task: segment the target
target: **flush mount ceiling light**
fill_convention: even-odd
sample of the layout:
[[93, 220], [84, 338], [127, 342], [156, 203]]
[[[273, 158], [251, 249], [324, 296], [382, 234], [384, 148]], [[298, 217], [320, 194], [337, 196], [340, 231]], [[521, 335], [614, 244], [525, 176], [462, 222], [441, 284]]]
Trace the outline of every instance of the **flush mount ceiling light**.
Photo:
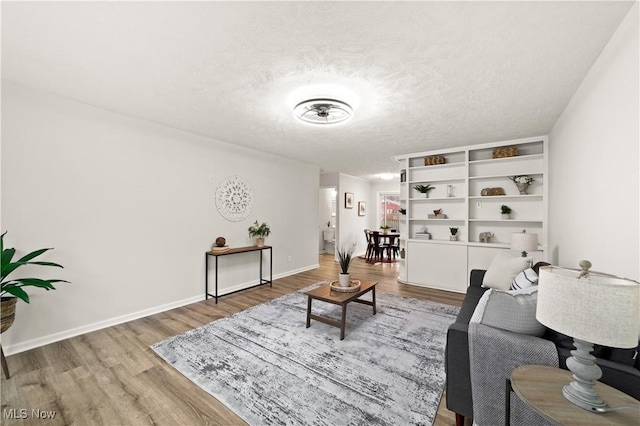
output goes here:
[[320, 98], [322, 99], [312, 99], [301, 102], [294, 107], [294, 115], [302, 121], [314, 124], [333, 124], [343, 122], [351, 118], [353, 111], [350, 105], [344, 102], [337, 100]]

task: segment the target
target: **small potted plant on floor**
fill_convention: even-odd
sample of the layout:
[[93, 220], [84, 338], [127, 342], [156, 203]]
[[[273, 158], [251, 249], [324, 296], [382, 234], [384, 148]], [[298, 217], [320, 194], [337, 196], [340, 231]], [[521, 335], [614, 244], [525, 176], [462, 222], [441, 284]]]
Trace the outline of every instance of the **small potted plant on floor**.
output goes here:
[[506, 205], [502, 205], [501, 208], [501, 213], [502, 219], [510, 219], [510, 214], [512, 211], [512, 209]]
[[457, 241], [457, 235], [459, 228], [455, 227], [451, 227], [449, 228], [450, 232], [450, 241]]
[[428, 198], [428, 193], [435, 188], [432, 185], [429, 184], [425, 185], [415, 185], [413, 188], [421, 194], [419, 195], [423, 198]]
[[356, 246], [356, 242], [348, 249], [341, 248], [337, 250], [338, 256], [339, 261], [341, 269], [341, 273], [339, 275], [339, 283], [341, 287], [350, 287], [350, 275], [348, 271], [352, 257], [354, 251]]
[[259, 248], [264, 246], [265, 237], [269, 236], [271, 232], [268, 224], [266, 223], [259, 224], [257, 220], [256, 220], [253, 225], [248, 228], [249, 236], [252, 238], [256, 237], [256, 244]]

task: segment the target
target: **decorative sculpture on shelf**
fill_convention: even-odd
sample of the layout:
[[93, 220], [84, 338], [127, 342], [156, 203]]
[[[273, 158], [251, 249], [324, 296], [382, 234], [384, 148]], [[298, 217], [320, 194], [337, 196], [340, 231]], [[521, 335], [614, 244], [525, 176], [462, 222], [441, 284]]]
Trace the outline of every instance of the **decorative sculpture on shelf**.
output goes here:
[[479, 241], [483, 243], [489, 243], [489, 239], [493, 237], [493, 234], [490, 232], [483, 232], [479, 234]]

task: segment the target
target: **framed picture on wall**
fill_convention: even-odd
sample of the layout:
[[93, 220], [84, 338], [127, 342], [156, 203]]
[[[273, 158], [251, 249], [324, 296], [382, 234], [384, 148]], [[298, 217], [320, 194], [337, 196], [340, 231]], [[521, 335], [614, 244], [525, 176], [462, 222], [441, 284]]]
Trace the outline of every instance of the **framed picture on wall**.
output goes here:
[[366, 214], [366, 202], [364, 202], [360, 201], [359, 203], [358, 201], [358, 216], [365, 216]]
[[350, 209], [354, 207], [354, 198], [353, 193], [351, 193], [345, 192], [345, 202], [344, 200], [345, 208], [346, 208]]

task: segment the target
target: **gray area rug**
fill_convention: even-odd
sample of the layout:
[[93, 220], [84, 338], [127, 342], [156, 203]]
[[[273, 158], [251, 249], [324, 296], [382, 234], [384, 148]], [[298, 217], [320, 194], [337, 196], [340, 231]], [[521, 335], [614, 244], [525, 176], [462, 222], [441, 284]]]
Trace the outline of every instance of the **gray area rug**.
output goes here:
[[[309, 329], [305, 328], [307, 298], [303, 293], [318, 284], [219, 320], [151, 346], [155, 352], [188, 378], [227, 406], [248, 423], [254, 425], [284, 424], [343, 425], [401, 425], [433, 423], [445, 382], [444, 351], [447, 328], [454, 320], [459, 308], [441, 304], [381, 293], [376, 294], [378, 314], [373, 317], [371, 306], [351, 302], [347, 309], [347, 324], [345, 340], [339, 341], [339, 329], [313, 320]], [[313, 313], [340, 319], [341, 307], [313, 300]], [[370, 300], [370, 292], [362, 298]]]

